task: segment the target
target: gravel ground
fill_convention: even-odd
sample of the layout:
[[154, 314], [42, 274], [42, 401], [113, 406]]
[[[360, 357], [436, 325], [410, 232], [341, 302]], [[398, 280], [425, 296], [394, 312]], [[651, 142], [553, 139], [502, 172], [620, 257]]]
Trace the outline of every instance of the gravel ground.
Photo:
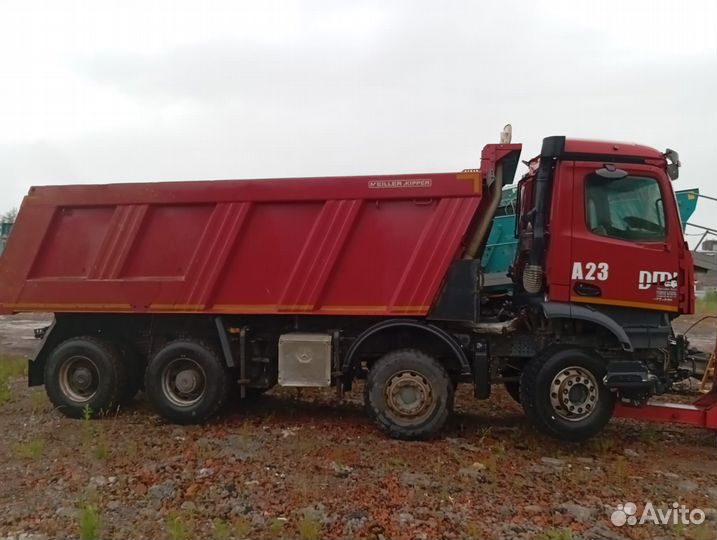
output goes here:
[[[42, 388], [29, 389], [20, 374], [10, 377], [5, 400], [0, 409], [0, 515], [0, 538], [40, 538], [98, 536], [105, 538], [531, 538], [716, 538], [717, 462], [715, 434], [691, 428], [614, 419], [602, 434], [583, 444], [564, 444], [544, 438], [528, 425], [520, 409], [501, 388], [487, 401], [475, 401], [467, 387], [459, 389], [455, 416], [440, 439], [422, 443], [392, 441], [377, 431], [363, 413], [360, 387], [339, 404], [332, 392], [275, 390], [251, 404], [232, 407], [208, 425], [183, 427], [166, 424], [150, 411], [143, 396], [118, 415], [98, 421], [68, 420], [52, 410]], [[612, 525], [609, 517], [619, 503], [635, 502], [640, 510], [647, 500], [664, 509], [674, 502], [705, 510], [707, 518], [703, 525]], [[31, 343], [17, 337], [43, 320], [0, 319], [0, 353], [23, 352]]]

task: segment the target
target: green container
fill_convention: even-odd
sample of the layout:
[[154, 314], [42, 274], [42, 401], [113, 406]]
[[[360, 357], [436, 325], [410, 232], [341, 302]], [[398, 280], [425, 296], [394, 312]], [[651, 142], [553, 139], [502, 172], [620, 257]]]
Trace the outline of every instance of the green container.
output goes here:
[[517, 193], [517, 186], [508, 186], [503, 190], [500, 204], [496, 212], [482, 259], [482, 265], [485, 274], [494, 274], [495, 279], [500, 280], [504, 277], [514, 257], [517, 246], [517, 240], [515, 236], [515, 209]]
[[699, 189], [695, 188], [694, 189], [678, 191], [676, 192], [676, 196], [683, 229], [695, 210], [699, 196]]

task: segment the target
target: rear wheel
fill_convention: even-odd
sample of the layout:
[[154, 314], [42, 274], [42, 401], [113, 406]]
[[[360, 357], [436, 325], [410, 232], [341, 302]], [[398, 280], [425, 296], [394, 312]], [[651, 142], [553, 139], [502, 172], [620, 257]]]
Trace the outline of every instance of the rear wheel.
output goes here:
[[552, 348], [530, 361], [523, 371], [520, 383], [520, 393], [521, 403], [528, 417], [543, 433], [564, 441], [582, 441], [600, 432], [610, 419], [614, 410], [615, 396], [601, 383], [605, 372], [605, 363], [599, 356], [586, 350], [575, 348]]
[[145, 375], [145, 392], [159, 414], [171, 422], [182, 424], [200, 423], [214, 416], [226, 401], [231, 385], [231, 380], [223, 363], [217, 354], [211, 347], [199, 342], [181, 340], [169, 343], [156, 354], [148, 364]]
[[386, 354], [373, 365], [369, 372], [364, 390], [366, 407], [378, 426], [394, 438], [403, 439], [425, 439], [434, 435], [443, 427], [453, 407], [454, 389], [450, 378], [444, 367], [434, 358], [420, 351], [411, 349], [403, 349]]
[[45, 367], [44, 377], [46, 389], [49, 399], [58, 410], [68, 417], [80, 418], [88, 414], [94, 418], [114, 410], [122, 401], [123, 392], [126, 387], [127, 373], [118, 349], [109, 341], [93, 336], [82, 336], [69, 339], [59, 344], [48, 357]]

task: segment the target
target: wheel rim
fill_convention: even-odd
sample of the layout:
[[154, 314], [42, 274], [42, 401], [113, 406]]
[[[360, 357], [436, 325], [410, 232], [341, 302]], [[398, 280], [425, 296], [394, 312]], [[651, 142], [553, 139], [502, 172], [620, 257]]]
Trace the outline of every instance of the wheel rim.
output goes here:
[[392, 375], [387, 382], [385, 388], [385, 398], [388, 411], [397, 423], [404, 424], [416, 424], [428, 417], [435, 408], [436, 404], [433, 390], [429, 381], [419, 373], [411, 370], [405, 370]]
[[174, 359], [169, 362], [162, 372], [162, 390], [166, 398], [174, 405], [181, 407], [188, 407], [194, 405], [202, 399], [206, 390], [206, 375], [203, 369], [195, 360], [185, 357], [180, 357]]
[[571, 366], [560, 371], [552, 380], [550, 391], [550, 400], [554, 413], [565, 420], [574, 421], [580, 421], [591, 415], [595, 410], [599, 397], [599, 387], [595, 376], [587, 369], [576, 366]]
[[80, 355], [76, 355], [68, 358], [62, 363], [59, 373], [59, 386], [64, 395], [68, 397], [72, 401], [81, 403], [89, 401], [96, 394], [100, 379], [98, 367], [92, 359], [86, 356]]

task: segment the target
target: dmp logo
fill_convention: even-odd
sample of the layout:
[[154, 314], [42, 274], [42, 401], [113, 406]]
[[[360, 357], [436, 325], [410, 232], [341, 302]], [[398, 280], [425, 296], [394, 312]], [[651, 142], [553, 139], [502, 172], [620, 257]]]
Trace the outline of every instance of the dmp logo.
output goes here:
[[631, 525], [649, 523], [666, 525], [671, 524], [676, 525], [681, 524], [686, 525], [690, 524], [699, 525], [705, 521], [705, 514], [703, 510], [699, 509], [694, 509], [690, 510], [686, 507], [676, 502], [672, 503], [671, 507], [664, 510], [660, 508], [656, 509], [651, 502], [647, 502], [639, 518], [636, 516], [637, 512], [637, 506], [631, 502], [618, 505], [616, 509], [611, 515], [611, 522], [616, 526], [620, 527], [626, 524]]
[[639, 277], [638, 288], [641, 290], [649, 289], [653, 285], [657, 284], [669, 288], [677, 288], [677, 272], [652, 271], [643, 271], [639, 271]]

